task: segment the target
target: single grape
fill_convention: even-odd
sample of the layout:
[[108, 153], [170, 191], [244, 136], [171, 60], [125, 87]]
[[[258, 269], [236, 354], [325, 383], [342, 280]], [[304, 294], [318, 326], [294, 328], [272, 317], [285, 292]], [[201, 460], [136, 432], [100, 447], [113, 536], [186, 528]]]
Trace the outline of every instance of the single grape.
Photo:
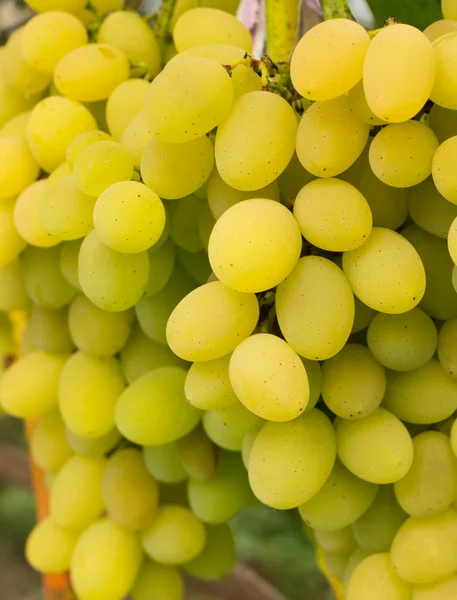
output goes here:
[[97, 142], [111, 140], [111, 136], [103, 131], [94, 129], [82, 133], [74, 137], [67, 148], [66, 155], [66, 159], [72, 170], [76, 159], [83, 150], [90, 145]]
[[0, 267], [5, 267], [21, 253], [27, 245], [25, 240], [20, 234], [15, 223], [15, 204], [5, 202], [0, 205]]
[[65, 426], [61, 416], [58, 411], [52, 411], [41, 416], [34, 427], [30, 440], [30, 451], [33, 461], [42, 469], [54, 473], [58, 472], [63, 465], [71, 456], [72, 450], [67, 441]]
[[50, 309], [42, 307], [38, 305], [34, 305], [31, 311], [27, 325], [28, 332], [36, 348], [47, 352], [59, 354], [70, 353], [74, 348], [74, 344], [71, 338], [67, 320], [68, 314], [66, 308], [56, 309]]
[[457, 205], [447, 201], [438, 191], [435, 186], [432, 178], [429, 178], [422, 183], [412, 188], [409, 193], [409, 210], [412, 220], [420, 227], [431, 234], [444, 239], [448, 237], [449, 230], [452, 223], [457, 217]]
[[9, 37], [7, 42], [2, 50], [0, 58], [2, 73], [6, 83], [24, 96], [35, 96], [42, 93], [48, 86], [51, 81], [51, 76], [40, 72], [28, 64], [24, 57], [22, 49], [22, 37], [24, 30], [24, 25], [14, 31]]
[[176, 442], [170, 442], [165, 444], [152, 446], [143, 446], [143, 456], [146, 467], [157, 481], [173, 484], [185, 481], [189, 477], [183, 466]]
[[442, 107], [455, 110], [457, 107], [457, 102], [455, 96], [457, 88], [453, 74], [457, 61], [457, 36], [455, 31], [438, 38], [433, 42], [433, 47], [436, 63], [436, 74], [433, 87], [430, 93], [430, 98], [433, 102]]
[[54, 523], [50, 517], [46, 517], [37, 524], [30, 533], [26, 542], [25, 553], [28, 563], [37, 571], [48, 574], [53, 573], [60, 573], [68, 570], [70, 566], [72, 554], [78, 538], [77, 534], [62, 527]]
[[18, 136], [5, 136], [0, 138], [0, 153], [3, 159], [0, 166], [0, 199], [4, 199], [15, 196], [20, 194], [37, 179], [39, 171], [39, 167], [25, 140]]
[[183, 569], [192, 576], [204, 581], [214, 581], [220, 579], [231, 572], [235, 564], [236, 558], [236, 549], [233, 534], [228, 524], [220, 524], [222, 525], [206, 526], [206, 543], [201, 553], [194, 559], [184, 564]]
[[438, 358], [441, 364], [448, 374], [454, 377], [457, 377], [457, 349], [456, 345], [457, 339], [457, 319], [452, 319], [452, 320], [445, 322], [440, 329], [438, 337]]
[[202, 419], [203, 427], [207, 435], [217, 446], [226, 450], [235, 451], [241, 451], [243, 444], [244, 437], [253, 431], [257, 431], [262, 427], [263, 421], [260, 417], [254, 414], [250, 411], [239, 401], [224, 408], [207, 410], [203, 414]]
[[157, 564], [147, 559], [143, 561], [141, 568], [133, 586], [129, 593], [133, 600], [160, 600], [161, 597], [170, 600], [182, 600], [184, 593], [184, 584], [182, 576], [177, 568], [173, 566]]
[[17, 230], [21, 237], [27, 242], [32, 245], [40, 247], [50, 247], [56, 245], [61, 241], [58, 237], [51, 235], [44, 229], [40, 218], [41, 208], [47, 187], [46, 180], [41, 180], [32, 184], [24, 190], [17, 200], [14, 207], [14, 222]]
[[149, 87], [149, 82], [143, 79], [135, 78], [130, 78], [118, 85], [112, 92], [107, 100], [106, 109], [106, 118], [109, 131], [115, 140], [119, 141], [126, 128], [135, 116], [140, 112]]
[[411, 586], [397, 575], [392, 567], [389, 552], [375, 554], [364, 559], [356, 566], [349, 580], [347, 591], [347, 596], [348, 600], [364, 600], [368, 596], [374, 600], [409, 600], [411, 597]]

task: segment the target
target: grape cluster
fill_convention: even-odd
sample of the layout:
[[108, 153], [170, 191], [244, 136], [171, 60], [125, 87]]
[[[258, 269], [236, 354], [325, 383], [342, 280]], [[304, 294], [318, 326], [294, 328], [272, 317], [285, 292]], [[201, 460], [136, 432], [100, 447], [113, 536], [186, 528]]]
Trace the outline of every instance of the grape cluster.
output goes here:
[[[298, 42], [289, 65], [253, 59], [251, 33], [233, 16], [238, 2], [178, 2], [172, 19], [173, 39], [165, 48], [144, 19], [117, 0], [58, 0], [29, 0], [38, 14], [11, 36], [0, 55], [0, 311], [26, 311], [28, 319], [21, 341], [21, 358], [0, 375], [0, 403], [4, 413], [36, 421], [30, 441], [31, 458], [46, 474], [51, 509], [28, 538], [26, 553], [31, 566], [44, 573], [69, 572], [78, 600], [181, 600], [184, 572], [205, 580], [218, 579], [232, 570], [236, 553], [228, 521], [244, 507], [261, 503], [279, 510], [298, 508], [307, 535], [312, 535], [334, 577], [345, 582], [348, 600], [449, 600], [457, 595], [457, 170], [457, 14], [453, 2], [443, 2], [444, 19], [423, 31], [394, 22], [373, 33], [348, 19], [334, 19], [315, 26]], [[0, 324], [1, 351], [12, 352], [5, 317]]]

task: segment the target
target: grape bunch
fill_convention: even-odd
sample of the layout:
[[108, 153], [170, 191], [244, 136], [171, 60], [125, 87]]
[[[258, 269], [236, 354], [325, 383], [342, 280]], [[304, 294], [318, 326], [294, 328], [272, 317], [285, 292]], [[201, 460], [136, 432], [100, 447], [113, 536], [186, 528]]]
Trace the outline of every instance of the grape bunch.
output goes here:
[[32, 567], [43, 573], [68, 572], [78, 600], [182, 600], [184, 592], [183, 572], [204, 580], [217, 580], [230, 572], [237, 558], [229, 520], [244, 507], [261, 503], [278, 510], [299, 509], [305, 534], [314, 540], [334, 578], [344, 583], [348, 600], [449, 600], [457, 596], [457, 265], [457, 12], [453, 2], [442, 1], [444, 18], [423, 31], [394, 21], [371, 33], [350, 19], [331, 19], [313, 27], [299, 41], [288, 64], [252, 58], [252, 35], [234, 16], [238, 2], [177, 2], [171, 21], [172, 40], [155, 34], [144, 18], [112, 0], [28, 0], [37, 15], [15, 32], [0, 53], [0, 348], [11, 353], [6, 315], [27, 314], [18, 360], [0, 375], [0, 404], [3, 412], [34, 423], [30, 441], [31, 460], [46, 473], [50, 512], [31, 532], [25, 552]]

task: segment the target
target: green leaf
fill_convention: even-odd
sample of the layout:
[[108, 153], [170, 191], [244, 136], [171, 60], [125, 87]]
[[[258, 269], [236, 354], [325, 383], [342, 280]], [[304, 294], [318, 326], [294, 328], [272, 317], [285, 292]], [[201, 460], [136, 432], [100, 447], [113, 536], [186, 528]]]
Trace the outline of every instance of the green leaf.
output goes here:
[[376, 20], [378, 26], [381, 27], [386, 19], [390, 17], [396, 17], [403, 23], [413, 25], [422, 30], [434, 21], [443, 19], [440, 6], [440, 0], [367, 0]]

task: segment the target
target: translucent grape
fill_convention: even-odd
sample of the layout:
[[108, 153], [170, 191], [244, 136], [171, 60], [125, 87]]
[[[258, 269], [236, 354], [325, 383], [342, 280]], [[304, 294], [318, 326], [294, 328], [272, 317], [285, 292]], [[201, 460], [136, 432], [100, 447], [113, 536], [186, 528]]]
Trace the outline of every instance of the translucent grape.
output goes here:
[[238, 64], [232, 71], [231, 78], [233, 89], [235, 99], [246, 93], [262, 90], [262, 82], [260, 76], [251, 68], [243, 64]]
[[457, 576], [452, 576], [432, 585], [426, 586], [414, 587], [412, 600], [445, 600], [451, 597], [457, 593]]
[[227, 450], [236, 451], [241, 451], [244, 438], [248, 433], [259, 430], [263, 423], [262, 419], [251, 412], [241, 403], [237, 402], [225, 408], [208, 410], [203, 413], [202, 421], [204, 429], [209, 438], [218, 446]]
[[0, 198], [3, 199], [18, 195], [35, 181], [38, 176], [39, 168], [25, 140], [18, 136], [5, 136], [0, 138], [0, 153], [3, 158], [0, 168]]
[[78, 273], [78, 260], [80, 248], [84, 238], [79, 239], [62, 243], [60, 247], [59, 265], [63, 276], [67, 282], [71, 284], [75, 289], [81, 291]]
[[230, 354], [217, 359], [193, 364], [187, 374], [184, 389], [187, 400], [193, 406], [202, 410], [221, 409], [239, 403], [232, 386], [229, 377], [229, 372]]
[[58, 411], [52, 411], [40, 417], [33, 430], [30, 440], [30, 452], [33, 460], [38, 466], [44, 470], [56, 473], [71, 456], [72, 450], [69, 445], [66, 438], [65, 425]]
[[453, 319], [443, 324], [439, 332], [438, 339], [438, 356], [440, 363], [447, 372], [453, 377], [457, 377], [457, 319]]
[[27, 309], [30, 302], [21, 274], [20, 264], [18, 259], [14, 259], [6, 266], [0, 269], [0, 310], [5, 311]]
[[23, 239], [18, 231], [14, 221], [14, 204], [4, 203], [4, 205], [0, 205], [0, 267], [5, 267], [21, 253], [26, 246], [26, 241]]
[[442, 107], [455, 110], [457, 107], [457, 102], [455, 96], [457, 88], [454, 76], [454, 72], [457, 62], [457, 37], [456, 32], [452, 32], [433, 41], [433, 48], [436, 61], [436, 75], [433, 87], [430, 93], [430, 99], [434, 102]]
[[100, 12], [104, 14], [109, 13], [113, 11], [119, 11], [123, 9], [125, 4], [125, 0], [92, 0], [91, 4], [92, 4], [93, 8]]
[[32, 67], [25, 61], [22, 50], [22, 35], [25, 27], [20, 27], [10, 35], [8, 40], [4, 47], [0, 56], [0, 60], [3, 73], [6, 83], [17, 91], [26, 96], [39, 94], [47, 88], [52, 78], [48, 75], [40, 72]]
[[351, 110], [361, 121], [370, 125], [384, 125], [386, 122], [375, 115], [368, 105], [364, 89], [363, 82], [362, 80], [349, 90], [348, 96], [349, 106]]
[[457, 216], [457, 206], [447, 201], [437, 190], [432, 179], [428, 178], [427, 180], [411, 189], [409, 195], [409, 210], [412, 220], [420, 227], [431, 234], [444, 239], [448, 237], [449, 228], [454, 220]]
[[359, 563], [354, 570], [349, 580], [347, 591], [347, 596], [348, 600], [364, 600], [368, 596], [374, 600], [409, 600], [411, 597], [411, 586], [400, 578], [395, 572], [392, 567], [389, 552], [375, 554], [366, 558]]
[[167, 598], [167, 600], [182, 600], [184, 593], [184, 585], [182, 577], [178, 569], [175, 567], [167, 565], [161, 565], [148, 560], [143, 560], [141, 568], [133, 586], [129, 594], [134, 600], [160, 600], [160, 598]]
[[188, 252], [182, 249], [179, 249], [178, 254], [178, 258], [180, 263], [188, 274], [196, 280], [199, 284], [203, 284], [207, 283], [212, 272], [208, 257], [206, 253], [202, 253], [200, 254]]
[[142, 155], [150, 141], [155, 138], [154, 137], [151, 132], [144, 112], [140, 112], [133, 117], [124, 130], [119, 140], [121, 144], [131, 155], [136, 169], [140, 169]]
[[192, 576], [204, 581], [211, 581], [220, 579], [231, 572], [234, 566], [236, 559], [236, 550], [232, 532], [228, 524], [223, 524], [219, 525], [206, 527], [206, 541], [205, 546], [200, 554], [194, 559], [183, 566], [184, 570]]
[[0, 131], [2, 135], [18, 135], [17, 131], [10, 131], [8, 134], [8, 130], [19, 115], [24, 113], [24, 111], [29, 111], [36, 103], [40, 99], [38, 95], [30, 95], [26, 97], [19, 91], [9, 85], [5, 76], [2, 60], [0, 54], [0, 96], [1, 100], [0, 107]]
[[22, 112], [8, 120], [5, 123], [0, 129], [0, 136], [18, 136], [25, 140], [26, 140], [26, 132], [29, 119], [31, 111], [25, 111], [27, 112]]
[[457, 22], [451, 19], [442, 19], [432, 23], [425, 28], [423, 32], [426, 37], [432, 42], [443, 35], [457, 31]]
[[164, 244], [157, 248], [158, 242], [148, 250], [149, 262], [149, 278], [145, 290], [146, 294], [155, 294], [161, 291], [169, 281], [175, 265], [177, 251], [176, 247], [172, 241], [167, 239]]
[[40, 218], [41, 207], [46, 188], [46, 180], [41, 180], [34, 183], [24, 190], [15, 203], [14, 212], [14, 222], [17, 230], [21, 237], [30, 244], [39, 247], [50, 247], [59, 243], [60, 239], [47, 233], [43, 227]]
[[76, 159], [83, 150], [88, 146], [94, 143], [101, 141], [112, 140], [111, 136], [103, 131], [95, 129], [93, 130], [87, 131], [80, 134], [73, 138], [67, 148], [66, 155], [66, 159], [70, 166], [73, 168]]
[[315, 538], [319, 545], [321, 547], [328, 552], [332, 552], [342, 554], [347, 554], [352, 552], [356, 549], [357, 545], [350, 527], [343, 527], [345, 528], [327, 531], [322, 531], [318, 530], [314, 532]]
[[330, 576], [336, 580], [341, 581], [344, 575], [349, 555], [330, 552], [323, 552], [323, 559], [325, 562], [326, 567]]
[[[182, 58], [195, 57], [209, 58], [218, 62], [222, 65], [228, 65], [242, 60], [247, 52], [239, 46], [228, 44], [213, 43], [195, 46], [184, 51], [177, 53], [176, 47], [174, 50], [175, 53], [171, 59], [172, 60], [181, 60]], [[249, 70], [254, 73], [252, 69]], [[236, 68], [241, 65], [237, 65]]]
[[115, 140], [119, 140], [127, 127], [134, 117], [141, 111], [143, 103], [149, 87], [149, 84], [146, 80], [137, 78], [131, 78], [119, 84], [112, 92], [107, 101], [106, 108], [106, 118], [109, 131]]
[[320, 364], [318, 361], [310, 360], [300, 357], [307, 373], [310, 394], [308, 402], [304, 412], [310, 412], [315, 406], [320, 397], [322, 381], [322, 374]]
[[184, 469], [180, 456], [176, 442], [171, 442], [166, 444], [153, 446], [145, 446], [143, 449], [143, 455], [145, 464], [150, 473], [159, 481], [172, 484], [184, 481], [188, 478], [188, 474]]
[[312, 498], [323, 486], [329, 476], [335, 462], [336, 452], [335, 435], [330, 420], [321, 412], [315, 409], [293, 421], [285, 423], [266, 423], [255, 438], [249, 458], [249, 479], [252, 490], [261, 502], [276, 509], [289, 509], [300, 505]]
[[338, 455], [343, 464], [354, 474], [367, 481], [381, 484], [392, 483], [403, 478], [410, 469], [413, 458], [413, 446], [411, 437], [406, 428], [396, 416], [383, 408], [378, 408], [370, 415], [362, 419], [348, 420], [338, 418], [335, 422], [335, 427]]
[[432, 165], [432, 170], [433, 180], [438, 191], [445, 199], [454, 204], [457, 204], [457, 193], [455, 192], [456, 176], [453, 166], [452, 158], [457, 147], [457, 135], [444, 141], [437, 150], [434, 155]]
[[36, 305], [32, 308], [27, 326], [28, 332], [36, 348], [53, 353], [70, 353], [74, 348], [74, 344], [70, 336], [67, 320], [67, 309], [49, 309]]
[[177, 441], [177, 448], [183, 466], [189, 477], [199, 480], [207, 480], [213, 477], [216, 473], [218, 456], [214, 445], [201, 427], [197, 427], [185, 436]]
[[67, 530], [55, 524], [50, 517], [46, 517], [37, 524], [31, 532], [26, 542], [25, 553], [28, 563], [36, 570], [43, 573], [60, 573], [66, 571], [70, 566], [72, 554], [77, 541], [77, 535], [73, 532]]

